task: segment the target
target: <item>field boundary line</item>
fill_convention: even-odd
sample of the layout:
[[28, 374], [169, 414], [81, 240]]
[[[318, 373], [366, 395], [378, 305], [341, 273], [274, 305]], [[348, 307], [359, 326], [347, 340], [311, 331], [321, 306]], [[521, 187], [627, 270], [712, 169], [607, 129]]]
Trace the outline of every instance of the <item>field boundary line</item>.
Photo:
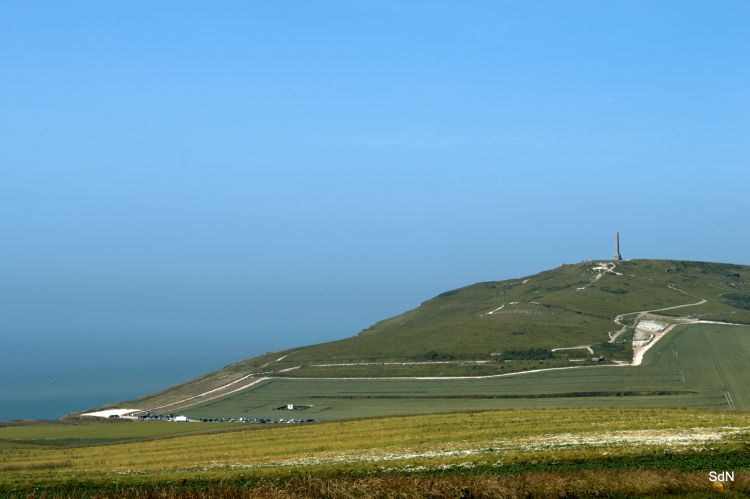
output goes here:
[[406, 376], [388, 377], [384, 376], [380, 377], [270, 377], [267, 379], [292, 380], [388, 380], [442, 380], [479, 379], [486, 379], [497, 378], [544, 372], [552, 371], [578, 369], [595, 368], [628, 367], [633, 364], [608, 364], [606, 365], [576, 366], [557, 367], [497, 374], [489, 375], [467, 376]]

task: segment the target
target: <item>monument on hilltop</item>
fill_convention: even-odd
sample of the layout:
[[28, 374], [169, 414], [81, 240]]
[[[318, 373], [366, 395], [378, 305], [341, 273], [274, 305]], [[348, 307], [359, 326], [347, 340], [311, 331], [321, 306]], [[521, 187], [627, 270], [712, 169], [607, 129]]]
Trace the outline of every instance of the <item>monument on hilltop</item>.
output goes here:
[[620, 231], [616, 232], [615, 243], [615, 249], [614, 253], [613, 260], [617, 261], [621, 261], [622, 257], [620, 253], [619, 242], [619, 232]]

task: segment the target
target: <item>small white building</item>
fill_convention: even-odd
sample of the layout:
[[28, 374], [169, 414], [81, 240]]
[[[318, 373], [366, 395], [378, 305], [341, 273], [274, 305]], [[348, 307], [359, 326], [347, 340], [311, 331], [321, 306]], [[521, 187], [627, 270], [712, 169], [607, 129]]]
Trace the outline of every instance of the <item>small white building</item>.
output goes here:
[[188, 420], [188, 418], [187, 417], [183, 415], [178, 415], [180, 416], [176, 416], [174, 419], [175, 422], [187, 422]]
[[295, 409], [295, 405], [293, 404], [287, 404], [287, 410], [293, 410]]

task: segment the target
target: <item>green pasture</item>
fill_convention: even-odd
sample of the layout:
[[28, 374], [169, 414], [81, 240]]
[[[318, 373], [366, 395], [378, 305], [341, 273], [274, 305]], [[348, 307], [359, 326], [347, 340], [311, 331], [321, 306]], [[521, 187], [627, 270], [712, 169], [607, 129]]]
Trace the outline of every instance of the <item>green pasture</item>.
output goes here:
[[156, 438], [168, 436], [183, 435], [209, 431], [242, 428], [248, 426], [237, 423], [215, 423], [209, 426], [197, 423], [179, 423], [163, 421], [131, 421], [101, 422], [88, 420], [80, 423], [55, 423], [24, 425], [16, 425], [0, 427], [0, 444], [15, 445], [19, 442], [41, 444], [88, 445], [120, 441]]
[[[737, 410], [750, 410], [750, 387], [746, 381], [750, 375], [750, 326], [688, 325], [677, 327], [649, 351], [641, 366], [602, 366], [580, 367], [491, 378], [467, 379], [302, 379], [272, 378], [245, 391], [184, 410], [190, 417], [240, 417], [287, 418], [326, 420], [387, 415], [512, 408], [590, 407], [700, 407], [730, 410], [727, 392]], [[304, 411], [277, 410], [288, 404], [312, 406]]]
[[449, 363], [435, 363], [397, 365], [392, 364], [368, 365], [310, 366], [303, 369], [282, 373], [283, 377], [326, 378], [330, 377], [341, 378], [393, 377], [468, 376], [484, 376], [546, 368], [571, 366], [569, 358], [577, 358], [582, 359], [584, 365], [595, 364], [590, 360], [591, 354], [584, 350], [558, 352], [551, 359], [535, 360], [490, 361], [486, 363], [475, 363], [456, 361]]

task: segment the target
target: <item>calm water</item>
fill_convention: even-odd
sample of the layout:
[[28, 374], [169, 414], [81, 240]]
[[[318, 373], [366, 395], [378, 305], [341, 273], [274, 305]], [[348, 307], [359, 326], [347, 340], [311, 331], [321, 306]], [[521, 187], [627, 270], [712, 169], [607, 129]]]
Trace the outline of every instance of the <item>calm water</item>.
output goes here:
[[137, 397], [222, 367], [232, 362], [260, 353], [246, 349], [245, 354], [237, 349], [237, 339], [218, 342], [215, 337], [208, 341], [203, 337], [162, 340], [154, 337], [102, 339], [66, 338], [27, 338], [11, 337], [2, 339], [0, 345], [0, 420], [30, 418], [55, 419], [70, 412]]

